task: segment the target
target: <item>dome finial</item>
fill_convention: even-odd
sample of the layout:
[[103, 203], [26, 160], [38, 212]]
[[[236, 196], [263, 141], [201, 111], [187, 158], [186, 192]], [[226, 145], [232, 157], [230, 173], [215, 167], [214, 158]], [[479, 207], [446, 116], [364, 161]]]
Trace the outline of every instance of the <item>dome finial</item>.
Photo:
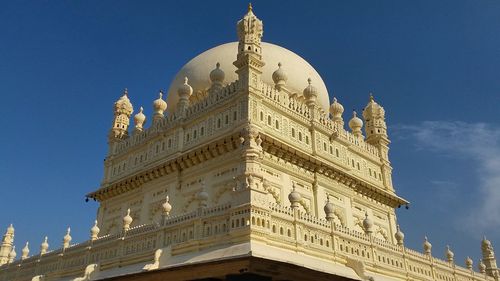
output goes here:
[[374, 99], [373, 92], [370, 91], [369, 94], [369, 100], [370, 102], [374, 102]]
[[216, 64], [216, 68], [211, 71], [209, 75], [210, 81], [218, 88], [222, 86], [225, 78], [225, 74], [223, 70], [220, 68], [220, 64], [218, 61]]
[[188, 77], [184, 77], [184, 85], [188, 85]]
[[285, 71], [281, 66], [282, 66], [281, 62], [278, 63], [278, 69], [272, 73], [272, 78], [275, 84], [275, 86], [277, 90], [281, 90], [282, 87], [285, 86], [288, 79], [287, 73]]
[[97, 226], [98, 222], [96, 219], [93, 227], [92, 227], [90, 231], [91, 235], [91, 240], [93, 241], [97, 239], [98, 237], [98, 235], [100, 231], [99, 227]]
[[312, 78], [308, 78], [308, 80], [307, 80], [309, 85], [311, 85], [312, 80], [310, 79]]
[[355, 110], [353, 110], [353, 116], [351, 120], [350, 120], [348, 124], [353, 134], [357, 137], [362, 137], [362, 133], [361, 129], [363, 126], [363, 122], [358, 116], [357, 118], [357, 114]]
[[124, 95], [128, 97], [128, 88], [124, 88], [123, 92], [123, 96]]
[[252, 4], [253, 3], [249, 2], [248, 7], [248, 12], [252, 12], [253, 10]]

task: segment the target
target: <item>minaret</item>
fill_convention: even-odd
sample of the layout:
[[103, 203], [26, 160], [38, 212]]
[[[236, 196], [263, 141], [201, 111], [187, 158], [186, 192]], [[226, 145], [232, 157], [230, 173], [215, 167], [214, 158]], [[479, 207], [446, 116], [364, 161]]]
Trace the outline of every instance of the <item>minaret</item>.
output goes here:
[[481, 243], [482, 256], [482, 260], [485, 266], [485, 268], [486, 274], [493, 277], [497, 274], [499, 274], [496, 262], [496, 260], [493, 247], [492, 246], [491, 242], [484, 237]]
[[253, 12], [251, 4], [249, 4], [248, 11], [242, 19], [237, 22], [237, 33], [239, 41], [237, 59], [233, 63], [237, 68], [236, 73], [238, 74], [239, 80], [244, 87], [249, 87], [258, 88], [261, 78], [262, 68], [265, 64], [262, 60], [262, 56], [261, 39], [263, 35], [263, 22], [257, 18]]
[[366, 142], [373, 145], [378, 148], [379, 154], [382, 164], [381, 168], [383, 177], [383, 183], [386, 189], [393, 191], [392, 182], [392, 167], [391, 167], [388, 155], [390, 141], [387, 134], [387, 128], [385, 120], [385, 111], [383, 107], [376, 103], [372, 94], [370, 93], [369, 101], [363, 112], [363, 116], [365, 123]]
[[114, 114], [113, 125], [110, 131], [108, 139], [108, 143], [111, 144], [128, 137], [128, 128], [130, 121], [130, 117], [133, 111], [133, 107], [128, 97], [128, 93], [127, 89], [125, 89], [122, 96], [115, 102], [114, 107]]
[[4, 236], [3, 237], [2, 242], [0, 248], [0, 266], [9, 262], [9, 255], [11, 252], [13, 248], [14, 238], [14, 228], [12, 224], [10, 224]]

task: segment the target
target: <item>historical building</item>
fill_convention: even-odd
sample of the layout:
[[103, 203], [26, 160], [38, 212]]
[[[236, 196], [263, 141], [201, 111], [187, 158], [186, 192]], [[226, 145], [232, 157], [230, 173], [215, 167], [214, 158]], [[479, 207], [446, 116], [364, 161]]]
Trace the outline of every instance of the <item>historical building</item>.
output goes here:
[[89, 240], [72, 245], [69, 228], [60, 249], [49, 250], [48, 238], [41, 245], [39, 253], [32, 254], [27, 243], [18, 259], [14, 245], [14, 229], [11, 225], [3, 238], [0, 250], [0, 280], [347, 280], [500, 280], [492, 245], [486, 238], [482, 243], [483, 259], [478, 262], [478, 271], [473, 271], [473, 261], [468, 257], [465, 268], [455, 265], [453, 252], [448, 248], [445, 261], [435, 257], [430, 243], [425, 239], [422, 253], [404, 247], [404, 235], [398, 226], [394, 208], [409, 203], [396, 194], [391, 177], [392, 169], [389, 157], [389, 140], [383, 107], [370, 95], [362, 114], [349, 113], [346, 130], [343, 107], [334, 97], [331, 105], [325, 84], [314, 68], [298, 55], [282, 47], [262, 41], [263, 24], [250, 8], [237, 25], [238, 41], [217, 46], [195, 57], [177, 73], [164, 100], [163, 92], [153, 103], [154, 116], [146, 117], [141, 106], [136, 115], [127, 89], [114, 105], [114, 117], [108, 137], [109, 151], [104, 164], [104, 176], [100, 188], [86, 195], [100, 203], [95, 225], [91, 226]]

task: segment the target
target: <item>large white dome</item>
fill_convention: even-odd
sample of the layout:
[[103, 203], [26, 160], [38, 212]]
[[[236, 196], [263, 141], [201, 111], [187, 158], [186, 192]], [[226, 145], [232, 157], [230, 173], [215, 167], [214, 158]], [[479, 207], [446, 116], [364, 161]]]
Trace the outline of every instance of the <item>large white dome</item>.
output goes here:
[[[204, 90], [210, 87], [210, 81], [209, 74], [215, 67], [217, 62], [220, 62], [220, 67], [225, 73], [225, 83], [229, 83], [238, 79], [238, 75], [235, 73], [236, 67], [232, 64], [236, 60], [237, 52], [238, 42], [232, 42], [217, 46], [202, 53], [194, 58], [181, 68], [173, 80], [168, 91], [167, 103], [168, 105], [167, 112], [172, 112], [176, 106], [178, 99], [177, 90], [184, 82], [184, 77], [188, 77], [189, 83], [195, 92], [200, 90]], [[273, 72], [277, 69], [280, 62], [288, 78], [286, 86], [288, 89], [301, 95], [304, 88], [308, 86], [307, 78], [311, 78], [313, 86], [317, 88], [318, 94], [317, 100], [319, 105], [327, 112], [329, 111], [329, 98], [327, 89], [322, 79], [315, 69], [306, 61], [301, 57], [291, 51], [279, 46], [269, 43], [262, 42], [262, 54], [265, 65], [263, 68], [262, 80], [267, 84], [274, 85], [272, 77]]]

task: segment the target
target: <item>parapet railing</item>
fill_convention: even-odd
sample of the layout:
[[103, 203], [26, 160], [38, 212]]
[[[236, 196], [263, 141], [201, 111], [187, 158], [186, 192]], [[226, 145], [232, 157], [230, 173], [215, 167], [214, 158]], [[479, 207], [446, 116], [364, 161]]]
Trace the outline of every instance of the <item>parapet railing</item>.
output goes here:
[[[85, 268], [88, 264], [98, 263], [109, 268], [125, 266], [131, 263], [152, 262], [153, 254], [156, 249], [186, 243], [195, 240], [212, 239], [213, 236], [231, 234], [228, 238], [248, 237], [248, 233], [259, 232], [265, 235], [252, 236], [252, 239], [265, 239], [272, 246], [280, 246], [294, 247], [299, 251], [319, 258], [332, 257], [336, 263], [345, 264], [347, 259], [354, 259], [365, 262], [368, 267], [368, 275], [371, 268], [377, 267], [377, 272], [389, 271], [404, 280], [409, 277], [415, 280], [469, 281], [496, 280], [484, 274], [458, 266], [452, 262], [444, 261], [439, 259], [348, 228], [336, 223], [276, 204], [271, 204], [267, 207], [245, 206], [233, 207], [229, 203], [206, 208], [200, 208], [192, 212], [176, 216], [163, 217], [160, 222], [136, 226], [125, 232], [103, 236], [64, 248], [37, 255], [5, 265], [0, 267], [0, 281], [18, 281], [31, 280], [34, 276], [45, 275], [48, 281], [69, 276], [82, 276]], [[222, 243], [227, 243], [227, 239], [216, 239]]]

